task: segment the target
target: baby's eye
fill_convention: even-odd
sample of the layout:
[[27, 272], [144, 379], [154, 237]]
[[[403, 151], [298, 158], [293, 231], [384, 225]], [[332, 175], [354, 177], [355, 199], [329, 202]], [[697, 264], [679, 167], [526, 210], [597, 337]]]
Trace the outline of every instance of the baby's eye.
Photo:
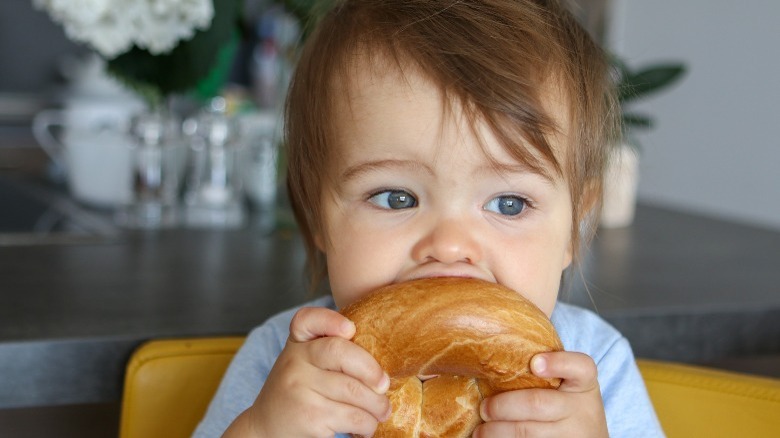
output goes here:
[[415, 197], [409, 193], [402, 190], [386, 190], [372, 195], [369, 199], [370, 202], [382, 208], [389, 209], [401, 209], [412, 208], [417, 205], [417, 201]]
[[498, 213], [502, 215], [511, 216], [515, 216], [521, 213], [526, 208], [527, 204], [526, 200], [518, 196], [505, 195], [503, 196], [499, 196], [492, 199], [483, 207], [486, 210]]

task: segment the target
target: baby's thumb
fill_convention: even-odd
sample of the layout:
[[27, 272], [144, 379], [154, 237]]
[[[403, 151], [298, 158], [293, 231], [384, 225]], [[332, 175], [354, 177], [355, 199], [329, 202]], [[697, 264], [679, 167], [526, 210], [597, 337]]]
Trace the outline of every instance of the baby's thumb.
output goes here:
[[289, 340], [295, 342], [307, 342], [321, 337], [330, 336], [342, 337], [349, 340], [355, 335], [355, 325], [348, 319], [337, 312], [326, 308], [305, 307], [298, 310], [293, 317], [290, 326], [290, 335]]

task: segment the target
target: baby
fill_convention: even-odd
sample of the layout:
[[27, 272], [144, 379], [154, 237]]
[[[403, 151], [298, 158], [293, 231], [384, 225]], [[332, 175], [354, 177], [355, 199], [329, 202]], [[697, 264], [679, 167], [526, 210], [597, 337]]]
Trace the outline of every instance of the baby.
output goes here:
[[594, 213], [599, 206], [607, 150], [619, 131], [618, 116], [604, 55], [569, 14], [555, 0], [342, 0], [324, 17], [305, 45], [290, 90], [286, 115], [289, 194], [309, 253], [309, 267], [315, 285], [326, 278], [332, 294], [278, 315], [253, 331], [230, 367], [195, 436], [332, 436], [345, 433], [369, 435], [390, 415], [387, 375], [367, 352], [350, 341], [356, 327], [336, 311], [383, 285], [427, 277], [460, 276], [500, 283], [524, 295], [550, 317], [567, 351], [535, 355], [531, 364], [536, 376], [562, 378], [561, 388], [510, 391], [484, 399], [479, 412], [485, 422], [474, 433], [478, 437], [535, 436], [622, 437], [663, 436], [626, 339], [595, 314], [557, 301], [562, 275], [577, 260], [579, 248], [592, 236]]

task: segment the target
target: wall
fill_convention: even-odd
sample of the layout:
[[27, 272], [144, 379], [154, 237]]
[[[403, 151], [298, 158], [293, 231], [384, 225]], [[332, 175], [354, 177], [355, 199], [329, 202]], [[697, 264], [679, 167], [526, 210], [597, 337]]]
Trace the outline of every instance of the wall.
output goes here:
[[65, 54], [82, 53], [86, 50], [78, 46], [66, 38], [62, 28], [52, 22], [46, 13], [33, 9], [32, 0], [0, 0], [0, 93], [47, 93], [58, 79], [57, 66]]
[[610, 39], [614, 51], [624, 56], [632, 66], [660, 60], [682, 60], [688, 64], [688, 76], [673, 89], [640, 103], [634, 108], [656, 116], [656, 128], [640, 136], [643, 147], [639, 200], [780, 229], [780, 52], [780, 3], [776, 0], [753, 0], [747, 3], [728, 0], [613, 0]]

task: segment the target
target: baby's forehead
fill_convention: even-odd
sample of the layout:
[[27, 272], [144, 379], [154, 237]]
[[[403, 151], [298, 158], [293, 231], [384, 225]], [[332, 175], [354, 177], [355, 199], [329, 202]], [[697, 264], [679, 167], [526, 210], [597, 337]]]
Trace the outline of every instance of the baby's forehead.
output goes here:
[[404, 92], [404, 88], [410, 88], [420, 85], [432, 85], [436, 88], [442, 88], [432, 76], [424, 71], [422, 67], [407, 56], [393, 56], [367, 50], [361, 50], [345, 56], [345, 60], [337, 66], [331, 74], [326, 86], [330, 89], [330, 92], [338, 103], [347, 104], [364, 97], [369, 93], [375, 94], [380, 89], [385, 89], [399, 93]]
[[[504, 149], [495, 155], [482, 148], [488, 158], [499, 167], [503, 164], [521, 164], [535, 169], [549, 177], [562, 174], [570, 143], [571, 116], [568, 97], [556, 81], [550, 80], [539, 84], [538, 101], [525, 103], [530, 106], [535, 106], [547, 121], [544, 145], [538, 145], [539, 138], [528, 132], [528, 121], [519, 120], [514, 114], [506, 113], [478, 104], [476, 97], [436, 80], [435, 76], [426, 72], [423, 66], [407, 61], [390, 60], [385, 57], [360, 56], [354, 59], [350, 66], [331, 78], [330, 85], [332, 96], [332, 149], [327, 153], [337, 156], [348, 151], [338, 149], [351, 146], [338, 140], [355, 129], [361, 129], [360, 121], [385, 99], [398, 103], [397, 95], [410, 95], [425, 93], [425, 99], [436, 99], [441, 102], [442, 122], [454, 119], [470, 128], [472, 134], [479, 138], [498, 137]], [[414, 111], [414, 100], [411, 96], [409, 108], [397, 107], [398, 111]], [[553, 150], [545, 153], [546, 144]]]
[[[492, 96], [499, 94], [512, 94], [506, 84], [490, 84], [472, 85], [464, 78], [453, 79], [449, 73], [439, 72], [440, 66], [432, 65], [430, 61], [415, 59], [409, 55], [396, 53], [388, 54], [380, 48], [373, 49], [365, 48], [344, 55], [344, 60], [330, 73], [325, 85], [337, 102], [348, 107], [357, 98], [363, 97], [366, 92], [375, 93], [378, 87], [389, 85], [390, 90], [403, 91], [399, 86], [411, 88], [422, 86], [433, 86], [447, 104], [446, 108], [469, 107], [484, 118], [490, 118], [503, 112], [508, 114], [521, 108], [539, 113], [552, 119], [560, 131], [568, 131], [572, 122], [572, 110], [574, 103], [568, 94], [563, 73], [545, 69], [545, 74], [534, 77], [527, 77], [524, 81], [533, 85], [533, 95], [516, 90], [511, 100], [514, 107], [508, 109], [507, 104]], [[524, 120], [514, 120], [522, 125]]]

